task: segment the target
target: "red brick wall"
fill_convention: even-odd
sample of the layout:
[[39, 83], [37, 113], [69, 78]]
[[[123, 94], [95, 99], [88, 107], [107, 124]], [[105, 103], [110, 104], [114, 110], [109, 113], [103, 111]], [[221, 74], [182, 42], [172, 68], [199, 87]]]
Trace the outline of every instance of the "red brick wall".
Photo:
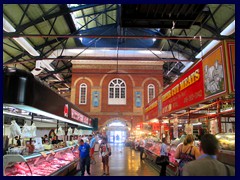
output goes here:
[[[147, 87], [150, 83], [155, 85], [155, 95], [157, 96], [163, 84], [162, 71], [154, 69], [150, 70], [146, 70], [142, 65], [142, 69], [132, 69], [128, 67], [123, 67], [119, 69], [120, 74], [108, 74], [113, 71], [111, 66], [105, 65], [104, 66], [98, 65], [99, 66], [90, 65], [88, 69], [86, 66], [83, 68], [76, 67], [73, 64], [72, 73], [73, 71], [72, 80], [72, 89], [76, 88], [75, 89], [75, 98], [74, 103], [81, 109], [92, 117], [94, 118], [98, 118], [99, 128], [103, 124], [110, 119], [115, 118], [120, 118], [129, 121], [132, 119], [132, 125], [135, 125], [143, 120], [143, 116], [142, 112], [143, 108], [147, 105]], [[120, 78], [125, 81], [127, 90], [126, 96], [127, 98], [127, 105], [108, 105], [108, 86], [110, 81], [115, 78]], [[100, 112], [91, 112], [92, 98], [91, 89], [101, 89], [100, 98], [100, 102], [99, 106]], [[87, 94], [88, 92], [87, 101], [87, 105], [79, 105], [79, 87], [81, 83], [86, 83], [88, 87], [87, 88]], [[142, 91], [142, 108], [135, 108], [135, 96], [133, 92], [134, 88], [137, 88], [137, 91]], [[80, 78], [75, 87], [74, 86], [75, 82]], [[120, 73], [127, 73], [128, 74], [122, 74]], [[138, 109], [138, 111], [135, 110]]]

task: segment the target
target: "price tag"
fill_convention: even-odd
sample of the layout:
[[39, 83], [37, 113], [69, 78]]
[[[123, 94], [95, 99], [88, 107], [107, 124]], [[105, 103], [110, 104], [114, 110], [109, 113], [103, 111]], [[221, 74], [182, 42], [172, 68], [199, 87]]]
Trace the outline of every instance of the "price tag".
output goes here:
[[46, 157], [47, 156], [45, 152], [40, 152], [43, 157]]
[[51, 150], [50, 153], [53, 155], [55, 155], [55, 152]]

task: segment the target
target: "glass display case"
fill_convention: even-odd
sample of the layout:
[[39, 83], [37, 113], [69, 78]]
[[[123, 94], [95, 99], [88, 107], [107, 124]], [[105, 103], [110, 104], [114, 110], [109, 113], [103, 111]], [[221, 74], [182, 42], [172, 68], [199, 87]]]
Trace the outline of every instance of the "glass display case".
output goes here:
[[[145, 146], [145, 152], [147, 161], [151, 163], [154, 168], [158, 171], [160, 171], [161, 167], [161, 166], [156, 165], [155, 162], [157, 157], [160, 156], [161, 142], [148, 141]], [[169, 156], [169, 160], [170, 162], [168, 166], [167, 167], [167, 174], [171, 176], [174, 176], [176, 174], [177, 168], [175, 164], [175, 157], [174, 157], [176, 149], [176, 146], [168, 145], [167, 150], [168, 148]]]
[[220, 133], [216, 135], [216, 137], [219, 141], [219, 143], [220, 147], [219, 152], [217, 156], [218, 160], [226, 164], [233, 166], [235, 166], [235, 133]]
[[65, 147], [63, 148], [50, 151], [46, 151], [39, 153], [35, 153], [27, 156], [23, 156], [19, 154], [8, 154], [3, 156], [4, 164], [4, 175], [7, 176], [45, 176], [66, 175], [76, 167], [78, 160], [79, 162], [78, 146], [71, 146], [69, 147]]
[[235, 151], [235, 133], [219, 133], [221, 134], [217, 134], [216, 137], [219, 141], [220, 147], [221, 150], [234, 151]]

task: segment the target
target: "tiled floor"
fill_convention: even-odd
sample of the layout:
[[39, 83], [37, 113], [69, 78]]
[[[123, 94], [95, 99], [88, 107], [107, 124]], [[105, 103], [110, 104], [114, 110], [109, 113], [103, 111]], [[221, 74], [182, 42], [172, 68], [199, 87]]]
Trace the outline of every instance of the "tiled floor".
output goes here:
[[[139, 151], [134, 150], [129, 147], [125, 147], [124, 144], [118, 144], [110, 144], [112, 148], [112, 154], [109, 161], [110, 167], [110, 176], [157, 176], [160, 174], [155, 170], [143, 160], [141, 162], [140, 158], [140, 154]], [[99, 156], [98, 152], [95, 152], [96, 165], [91, 165], [91, 176], [99, 176], [103, 175], [101, 158]], [[80, 172], [76, 172], [75, 176], [80, 176]], [[85, 171], [85, 176], [88, 176], [86, 172]]]

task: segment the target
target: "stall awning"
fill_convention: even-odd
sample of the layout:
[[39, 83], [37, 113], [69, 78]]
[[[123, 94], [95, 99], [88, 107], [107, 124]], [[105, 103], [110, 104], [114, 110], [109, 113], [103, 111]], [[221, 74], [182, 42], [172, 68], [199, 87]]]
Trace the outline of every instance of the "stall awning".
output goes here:
[[75, 105], [54, 91], [42, 82], [35, 78], [31, 73], [21, 70], [13, 68], [4, 69], [3, 99], [3, 103], [9, 106], [15, 107], [30, 112], [37, 114], [55, 119], [61, 121], [89, 128], [92, 128], [92, 120], [90, 116], [83, 112]]

